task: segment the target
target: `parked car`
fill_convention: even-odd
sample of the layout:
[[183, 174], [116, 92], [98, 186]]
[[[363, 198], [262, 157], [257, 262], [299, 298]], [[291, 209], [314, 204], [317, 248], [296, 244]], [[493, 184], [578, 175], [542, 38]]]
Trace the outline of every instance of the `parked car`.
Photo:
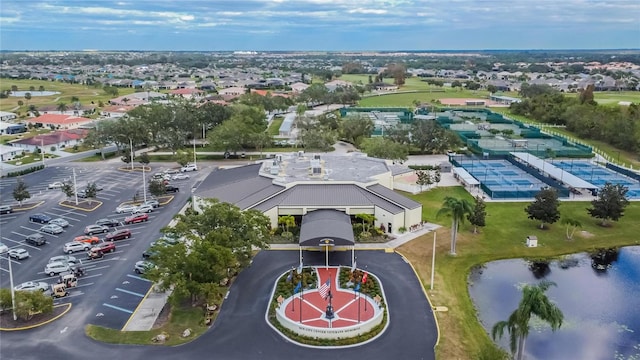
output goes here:
[[144, 204], [139, 206], [133, 212], [134, 214], [143, 213], [150, 213], [154, 210], [153, 206]]
[[30, 222], [34, 222], [44, 224], [50, 223], [49, 222], [53, 219], [49, 216], [44, 214], [38, 213], [30, 215], [29, 220]]
[[2, 243], [0, 243], [0, 254], [2, 254], [9, 251], [9, 247], [6, 245]]
[[143, 213], [141, 214], [136, 214], [125, 218], [124, 220], [124, 224], [126, 225], [135, 223], [144, 222], [148, 221], [149, 217], [147, 213]]
[[73, 241], [76, 242], [87, 243], [92, 245], [97, 243], [101, 241], [100, 240], [97, 236], [95, 236], [82, 235], [80, 236], [75, 237]]
[[49, 284], [45, 282], [26, 281], [28, 282], [26, 282], [22, 283], [14, 287], [14, 290], [19, 291], [34, 291], [38, 290], [43, 292], [48, 290], [49, 288]]
[[50, 258], [48, 262], [48, 263], [57, 262], [61, 262], [69, 264], [71, 266], [73, 266], [80, 263], [80, 262], [76, 257], [69, 255], [62, 255], [58, 256], [55, 256]]
[[64, 183], [62, 182], [56, 181], [58, 182], [55, 182], [48, 184], [48, 189], [58, 189], [63, 187], [64, 185]]
[[135, 205], [129, 204], [124, 204], [117, 207], [116, 210], [117, 213], [130, 213], [134, 211], [137, 207]]
[[36, 246], [40, 246], [46, 244], [46, 239], [43, 235], [38, 233], [34, 233], [34, 234], [29, 235], [25, 238], [25, 242], [30, 245]]
[[70, 270], [70, 266], [68, 264], [61, 262], [52, 262], [54, 263], [49, 263], [45, 266], [44, 271], [44, 273], [51, 277], [53, 276]]
[[63, 252], [69, 254], [76, 252], [84, 251], [88, 251], [91, 247], [91, 245], [87, 243], [72, 241], [74, 242], [69, 242], [64, 244], [63, 247]]
[[84, 232], [85, 235], [92, 235], [101, 233], [105, 233], [109, 231], [109, 227], [100, 225], [89, 225], [85, 227]]
[[69, 226], [69, 222], [66, 220], [62, 218], [56, 218], [49, 221], [49, 224], [53, 224], [59, 226], [63, 228], [65, 228]]
[[79, 199], [80, 198], [87, 198], [87, 194], [85, 190], [81, 190], [76, 193]]
[[113, 241], [127, 239], [131, 237], [131, 231], [128, 229], [119, 229], [114, 231], [107, 234], [105, 238], [106, 241]]
[[90, 249], [87, 253], [87, 258], [91, 260], [103, 258], [105, 253], [97, 249]]
[[64, 230], [63, 228], [57, 225], [53, 224], [45, 224], [39, 229], [42, 233], [43, 232], [55, 235], [58, 234], [62, 233]]
[[104, 219], [100, 219], [95, 222], [95, 225], [102, 226], [112, 227], [116, 227], [121, 225], [121, 222], [115, 219], [103, 218]]
[[198, 169], [196, 165], [194, 164], [187, 164], [186, 166], [182, 167], [180, 171], [183, 172], [193, 171], [197, 171]]
[[190, 178], [189, 174], [181, 173], [180, 174], [176, 174], [172, 176], [172, 180], [185, 180]]
[[18, 260], [22, 260], [28, 258], [30, 255], [28, 251], [22, 248], [13, 248], [15, 249], [10, 249], [8, 252], [8, 256], [11, 258]]
[[177, 168], [169, 168], [171, 169], [167, 169], [163, 171], [166, 174], [170, 174], [170, 175], [179, 173], [181, 171]]
[[9, 214], [13, 212], [13, 209], [11, 205], [1, 205], [0, 208], [0, 214]]
[[137, 261], [134, 266], [134, 271], [138, 274], [143, 274], [155, 265], [152, 263], [148, 261], [143, 260], [141, 261]]
[[99, 243], [93, 247], [92, 247], [90, 251], [99, 251], [104, 253], [107, 252], [113, 252], [116, 250], [116, 246], [114, 242], [112, 241], [104, 241], [100, 243]]
[[176, 193], [174, 192], [179, 192], [179, 188], [175, 186], [171, 185], [165, 185], [165, 191], [167, 192], [171, 192]]
[[152, 176], [151, 181], [167, 181], [171, 180], [171, 175], [170, 175], [166, 173], [157, 173]]
[[158, 208], [160, 205], [158, 201], [159, 200], [151, 199], [153, 200], [148, 200], [142, 205], [149, 205], [153, 207], [154, 208]]

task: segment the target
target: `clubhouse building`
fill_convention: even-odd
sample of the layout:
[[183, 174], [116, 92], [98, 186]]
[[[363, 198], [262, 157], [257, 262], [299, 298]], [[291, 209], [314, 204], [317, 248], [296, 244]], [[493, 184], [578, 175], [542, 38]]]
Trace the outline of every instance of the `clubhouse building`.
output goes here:
[[[375, 217], [375, 226], [390, 234], [398, 234], [422, 222], [422, 205], [393, 191], [394, 174], [398, 171], [384, 160], [369, 157], [360, 153], [351, 153], [344, 155], [320, 154], [307, 154], [301, 151], [297, 153], [279, 154], [274, 158], [248, 165], [225, 169], [216, 169], [192, 192], [197, 207], [198, 199], [215, 199], [238, 206], [242, 210], [256, 209], [270, 218], [272, 228], [278, 227], [278, 216], [294, 215], [297, 224], [302, 224], [301, 243], [308, 238], [314, 244], [321, 240], [313, 238], [319, 233], [315, 231], [305, 235], [305, 225], [321, 226], [317, 230], [324, 229], [325, 236], [336, 231], [335, 239], [348, 237], [351, 229], [350, 220], [358, 214], [369, 214]], [[349, 241], [353, 242], [353, 233]]]

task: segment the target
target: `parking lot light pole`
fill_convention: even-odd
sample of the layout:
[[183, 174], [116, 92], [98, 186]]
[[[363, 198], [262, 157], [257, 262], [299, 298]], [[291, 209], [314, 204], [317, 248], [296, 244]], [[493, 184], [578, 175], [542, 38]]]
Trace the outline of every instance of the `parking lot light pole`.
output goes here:
[[76, 175], [75, 168], [73, 168], [73, 182], [75, 198], [75, 204], [78, 205], [78, 199], [77, 188]]
[[13, 279], [12, 272], [11, 258], [7, 254], [7, 259], [9, 264], [8, 266], [9, 270], [10, 282], [11, 297], [12, 305], [13, 320], [16, 321], [17, 319], [16, 311], [15, 310], [16, 306], [15, 297], [15, 292]]
[[145, 171], [145, 164], [142, 164], [142, 171], [143, 189], [143, 195], [144, 201], [146, 204], [147, 199], [146, 192], [146, 188]]
[[132, 172], [134, 170], [134, 166], [133, 162], [134, 158], [134, 152], [132, 143], [132, 139], [133, 138], [129, 137], [130, 147], [130, 156], [131, 168]]

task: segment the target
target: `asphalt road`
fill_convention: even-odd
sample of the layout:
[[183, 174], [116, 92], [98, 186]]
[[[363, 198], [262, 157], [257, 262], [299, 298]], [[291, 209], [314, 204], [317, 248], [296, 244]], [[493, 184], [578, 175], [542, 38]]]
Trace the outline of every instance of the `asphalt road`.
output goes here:
[[[0, 340], [0, 358], [5, 359], [83, 359], [90, 357], [97, 360], [118, 358], [135, 359], [190, 359], [205, 358], [228, 359], [318, 359], [329, 356], [335, 358], [388, 359], [435, 359], [434, 348], [437, 335], [433, 314], [420, 288], [420, 284], [409, 266], [399, 255], [375, 251], [361, 251], [357, 253], [359, 267], [365, 269], [378, 277], [383, 285], [389, 308], [389, 325], [385, 332], [373, 342], [357, 347], [341, 349], [318, 349], [301, 347], [291, 343], [275, 332], [266, 322], [265, 315], [274, 282], [277, 277], [297, 264], [297, 251], [263, 251], [257, 255], [251, 267], [242, 272], [234, 283], [217, 319], [211, 329], [197, 340], [179, 347], [170, 347], [112, 345], [95, 342], [84, 336], [83, 328], [91, 314], [85, 315], [83, 309], [74, 308], [69, 314], [52, 324], [25, 332], [5, 333]], [[330, 265], [349, 264], [349, 252], [330, 254]], [[324, 265], [324, 253], [306, 253], [305, 264]]]

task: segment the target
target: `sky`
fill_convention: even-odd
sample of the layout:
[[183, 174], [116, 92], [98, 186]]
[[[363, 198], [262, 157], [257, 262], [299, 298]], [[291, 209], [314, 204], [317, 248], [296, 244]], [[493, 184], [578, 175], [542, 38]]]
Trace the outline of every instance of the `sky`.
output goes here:
[[100, 0], [2, 0], [0, 4], [0, 50], [98, 50], [217, 51], [278, 51], [453, 50], [527, 49], [640, 49], [640, 0], [320, 0], [126, 0], [122, 1]]

